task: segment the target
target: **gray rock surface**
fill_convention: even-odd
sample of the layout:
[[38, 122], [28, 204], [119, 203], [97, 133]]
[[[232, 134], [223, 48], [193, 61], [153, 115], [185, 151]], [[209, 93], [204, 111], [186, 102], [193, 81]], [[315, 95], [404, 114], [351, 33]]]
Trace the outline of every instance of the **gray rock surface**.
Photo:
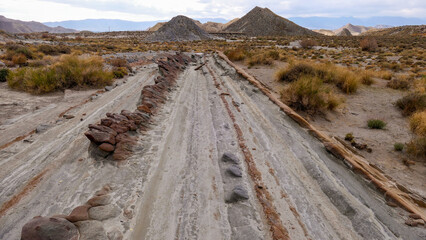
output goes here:
[[93, 207], [89, 209], [89, 217], [92, 219], [96, 220], [100, 220], [100, 221], [115, 217], [119, 215], [120, 213], [120, 211], [117, 206], [110, 204], [109, 205]]
[[233, 154], [228, 152], [224, 153], [222, 157], [222, 161], [226, 162], [230, 162], [234, 164], [238, 164], [240, 162], [238, 158]]
[[35, 217], [23, 226], [21, 236], [21, 240], [78, 240], [79, 233], [76, 227], [72, 223], [67, 220], [63, 218], [51, 217]]
[[236, 186], [232, 191], [232, 192], [226, 201], [226, 202], [231, 203], [237, 202], [242, 200], [246, 200], [250, 198], [249, 197], [247, 190], [242, 186]]
[[102, 222], [93, 220], [87, 220], [89, 221], [84, 221], [76, 222], [75, 225], [77, 226], [80, 233], [80, 237], [79, 240], [106, 240], [107, 236], [103, 226]]
[[242, 173], [241, 168], [237, 165], [234, 165], [230, 166], [228, 169], [227, 167], [227, 171], [231, 176], [238, 177], [242, 177]]

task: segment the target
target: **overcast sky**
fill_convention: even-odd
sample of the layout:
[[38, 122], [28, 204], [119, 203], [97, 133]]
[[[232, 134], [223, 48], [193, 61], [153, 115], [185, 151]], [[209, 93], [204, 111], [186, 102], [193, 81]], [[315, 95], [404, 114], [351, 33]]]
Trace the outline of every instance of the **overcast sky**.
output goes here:
[[106, 19], [119, 19], [137, 21], [145, 21], [169, 19], [177, 15], [184, 15], [194, 18], [220, 18], [231, 19], [242, 16], [255, 6], [267, 7], [276, 13], [284, 17], [305, 17], [309, 16], [346, 17], [396, 16], [426, 18], [426, 0], [294, 0], [280, 1], [266, 0], [262, 1], [250, 0], [0, 0], [0, 14], [10, 18], [28, 21], [32, 20], [41, 22], [105, 18]]

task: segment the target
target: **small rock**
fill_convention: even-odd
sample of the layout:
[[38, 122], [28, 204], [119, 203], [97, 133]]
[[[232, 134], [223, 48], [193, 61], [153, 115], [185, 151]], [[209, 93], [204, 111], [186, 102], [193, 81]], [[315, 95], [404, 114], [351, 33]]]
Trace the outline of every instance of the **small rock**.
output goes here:
[[230, 166], [227, 170], [227, 172], [231, 175], [235, 177], [242, 177], [242, 172], [239, 166], [237, 165], [234, 165]]
[[93, 207], [104, 205], [106, 205], [110, 203], [111, 201], [111, 197], [107, 195], [102, 195], [98, 196], [95, 196], [90, 199], [89, 199], [87, 203]]
[[417, 219], [408, 218], [405, 222], [406, 225], [410, 226], [415, 227], [419, 225], [424, 225], [424, 221], [421, 219], [419, 219], [415, 220]]
[[75, 223], [76, 227], [77, 226], [80, 233], [80, 239], [78, 240], [106, 240], [107, 236], [103, 226], [102, 222], [93, 220], [88, 220], [86, 221], [80, 221]]
[[106, 152], [113, 152], [115, 149], [116, 148], [112, 145], [108, 143], [103, 143], [99, 146], [99, 150], [100, 149]]
[[89, 217], [92, 219], [96, 220], [100, 220], [100, 221], [115, 217], [119, 215], [120, 214], [120, 210], [115, 205], [109, 204], [109, 205], [93, 207], [89, 209]]
[[236, 202], [241, 200], [245, 200], [249, 199], [248, 193], [246, 189], [241, 186], [236, 186], [232, 191], [231, 195], [230, 196], [227, 200], [226, 202], [231, 203]]
[[421, 216], [418, 214], [413, 213], [409, 215], [410, 218], [415, 219], [421, 219]]
[[133, 211], [128, 209], [124, 210], [123, 214], [126, 218], [131, 219], [133, 218]]
[[97, 99], [97, 96], [95, 95], [93, 96], [91, 96], [91, 100], [93, 101], [93, 100]]
[[113, 90], [114, 87], [112, 86], [106, 86], [105, 89], [106, 91], [110, 91]]
[[71, 119], [75, 117], [76, 116], [66, 114], [62, 116], [64, 117], [63, 118], [67, 119]]
[[79, 206], [73, 209], [69, 216], [66, 217], [67, 220], [71, 222], [73, 222], [89, 220], [89, 218], [88, 211], [91, 206], [89, 205], [81, 205], [83, 206]]
[[63, 218], [47, 217], [35, 217], [23, 226], [21, 236], [21, 240], [78, 240], [79, 236], [79, 233], [77, 229], [72, 223], [67, 220]]
[[108, 233], [108, 239], [111, 240], [122, 240], [123, 238], [123, 234], [117, 229], [113, 229], [112, 231]]
[[45, 132], [49, 127], [50, 129], [50, 125], [46, 124], [40, 124], [40, 125], [36, 127], [36, 133], [40, 133]]
[[234, 154], [227, 152], [228, 153], [224, 153], [222, 157], [222, 161], [226, 162], [230, 162], [234, 164], [238, 164], [240, 162], [239, 160]]

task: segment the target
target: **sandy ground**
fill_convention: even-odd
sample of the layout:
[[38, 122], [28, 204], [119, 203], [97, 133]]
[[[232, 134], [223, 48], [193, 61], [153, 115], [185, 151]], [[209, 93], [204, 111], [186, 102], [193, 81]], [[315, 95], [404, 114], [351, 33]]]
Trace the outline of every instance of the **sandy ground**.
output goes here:
[[[407, 154], [394, 151], [394, 143], [406, 143], [410, 141], [412, 134], [409, 128], [408, 118], [402, 116], [401, 112], [393, 105], [396, 101], [404, 96], [408, 92], [386, 88], [387, 80], [375, 79], [375, 83], [370, 86], [363, 86], [358, 90], [356, 94], [349, 95], [345, 95], [346, 101], [335, 111], [326, 113], [326, 115], [312, 117], [302, 113], [301, 114], [308, 118], [312, 124], [322, 131], [331, 136], [335, 136], [344, 139], [347, 133], [353, 133], [356, 142], [366, 144], [373, 149], [373, 153], [357, 150], [359, 154], [366, 158], [368, 161], [377, 165], [389, 176], [424, 198], [426, 198], [426, 165], [424, 161], [416, 161], [416, 165], [408, 167], [402, 163], [403, 158], [411, 159]], [[273, 91], [279, 96], [279, 92], [285, 87], [282, 84], [274, 80], [274, 73], [278, 68], [285, 67], [287, 63], [276, 62], [274, 66], [257, 66], [249, 69], [241, 62], [237, 64], [251, 74]], [[372, 130], [367, 127], [367, 121], [371, 119], [380, 119], [386, 122], [388, 126], [383, 130]]]
[[[124, 84], [70, 111], [75, 116], [84, 116], [58, 122], [45, 132], [32, 136], [32, 142], [20, 141], [0, 151], [3, 156], [0, 160], [0, 206], [14, 198], [15, 203], [0, 215], [0, 239], [19, 239], [21, 227], [34, 216], [49, 216], [57, 214], [68, 214], [73, 208], [82, 204], [104, 185], [109, 184], [112, 188], [112, 204], [120, 210], [120, 214], [102, 222], [106, 232], [120, 231], [126, 239], [272, 239], [269, 218], [270, 214], [259, 200], [256, 189], [260, 187], [269, 194], [268, 204], [277, 214], [276, 224], [287, 230], [289, 239], [422, 239], [426, 237], [426, 228], [413, 228], [406, 226], [404, 222], [408, 213], [401, 209], [387, 206], [383, 197], [367, 182], [347, 169], [344, 164], [325, 151], [323, 146], [282, 112], [265, 96], [246, 81], [235, 75], [235, 70], [221, 60], [208, 55], [208, 65], [195, 72], [196, 65], [191, 66], [180, 76], [176, 87], [146, 133], [137, 135], [139, 138], [132, 157], [124, 162], [118, 163], [88, 154], [89, 142], [83, 134], [88, 124], [98, 121], [107, 112], [118, 112], [122, 109], [135, 110], [140, 96], [140, 91], [145, 84], [151, 84], [157, 71], [155, 64], [142, 69]], [[235, 154], [239, 160], [236, 164], [242, 171], [242, 178], [232, 177], [227, 170], [232, 164], [221, 160], [222, 155], [227, 152]], [[248, 199], [235, 202], [226, 202], [237, 185], [247, 191]], [[250, 174], [254, 169], [260, 177], [256, 186]], [[248, 170], [247, 153], [252, 157], [253, 163]], [[246, 148], [241, 147], [243, 141]]]

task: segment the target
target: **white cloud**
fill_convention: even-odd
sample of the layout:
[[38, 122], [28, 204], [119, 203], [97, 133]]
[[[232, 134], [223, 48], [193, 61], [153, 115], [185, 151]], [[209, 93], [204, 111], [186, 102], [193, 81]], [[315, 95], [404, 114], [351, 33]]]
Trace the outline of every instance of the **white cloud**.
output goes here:
[[154, 0], [150, 1], [142, 0], [20, 0], [1, 0], [0, 5], [0, 14], [10, 18], [25, 20], [48, 21], [73, 20], [93, 18], [124, 19], [122, 20], [145, 21], [167, 19], [180, 14], [195, 18], [212, 18], [216, 17], [230, 19], [240, 17], [255, 6], [267, 7], [278, 14], [285, 17], [302, 16], [331, 16], [335, 17], [346, 16], [364, 17], [377, 16], [397, 16], [426, 18], [426, 1], [422, 0], [301, 0], [286, 0], [282, 1], [270, 0], [196, 0]]

